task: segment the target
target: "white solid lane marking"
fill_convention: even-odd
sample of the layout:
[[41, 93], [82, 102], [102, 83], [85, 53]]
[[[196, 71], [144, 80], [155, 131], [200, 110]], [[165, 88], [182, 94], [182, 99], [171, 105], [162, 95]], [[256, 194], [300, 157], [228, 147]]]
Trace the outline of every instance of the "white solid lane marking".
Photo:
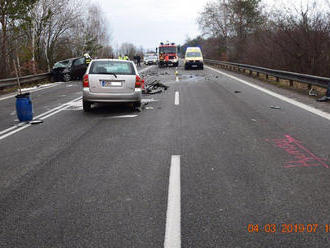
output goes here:
[[[41, 119], [43, 120], [59, 112], [64, 110], [69, 107], [70, 107], [70, 104], [76, 101], [81, 99], [81, 97], [79, 97], [75, 99], [59, 106], [52, 109], [33, 118], [36, 119]], [[32, 125], [28, 123], [25, 124], [23, 124], [23, 126], [16, 125], [12, 127], [6, 129], [0, 132], [0, 140], [5, 139], [5, 138], [14, 134]]]
[[175, 93], [175, 100], [174, 104], [177, 105], [179, 105], [179, 93], [177, 90]]
[[5, 138], [14, 134], [32, 125], [28, 123], [27, 124], [10, 132], [5, 134], [1, 136], [0, 135], [0, 140], [5, 139]]
[[220, 71], [211, 67], [207, 66], [205, 67], [209, 69], [210, 69], [240, 82], [244, 84], [259, 90], [263, 92], [279, 99], [286, 102], [296, 106], [307, 111], [324, 118], [328, 120], [330, 120], [330, 114], [323, 111], [315, 108], [308, 105], [289, 98], [285, 96], [278, 94], [266, 89], [248, 82], [244, 80], [239, 78]]
[[13, 126], [2, 131], [0, 131], [0, 135], [1, 135], [10, 131], [16, 128], [18, 128], [18, 126], [14, 125], [16, 126]]
[[168, 197], [166, 219], [166, 228], [165, 233], [164, 248], [181, 248], [181, 193], [180, 170], [180, 155], [172, 155], [171, 160], [171, 164], [169, 180]]

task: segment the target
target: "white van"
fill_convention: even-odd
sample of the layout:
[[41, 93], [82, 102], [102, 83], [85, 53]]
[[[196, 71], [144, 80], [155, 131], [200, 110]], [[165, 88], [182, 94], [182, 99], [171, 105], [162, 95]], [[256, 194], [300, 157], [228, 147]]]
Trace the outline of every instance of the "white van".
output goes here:
[[203, 58], [201, 50], [199, 47], [187, 47], [185, 55], [184, 64], [185, 70], [189, 69], [190, 68], [198, 68], [203, 69]]

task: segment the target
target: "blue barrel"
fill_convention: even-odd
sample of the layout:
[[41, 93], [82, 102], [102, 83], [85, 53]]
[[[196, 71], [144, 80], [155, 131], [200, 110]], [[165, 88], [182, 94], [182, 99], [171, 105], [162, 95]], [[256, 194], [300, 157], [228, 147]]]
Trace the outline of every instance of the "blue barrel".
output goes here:
[[23, 122], [30, 121], [33, 119], [32, 102], [30, 98], [30, 93], [26, 93], [22, 94], [16, 95], [16, 111], [19, 121]]

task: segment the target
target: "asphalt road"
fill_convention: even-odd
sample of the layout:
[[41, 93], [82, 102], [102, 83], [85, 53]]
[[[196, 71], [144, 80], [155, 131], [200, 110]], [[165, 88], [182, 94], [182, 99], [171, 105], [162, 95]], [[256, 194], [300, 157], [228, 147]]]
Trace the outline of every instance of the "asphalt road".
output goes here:
[[0, 100], [0, 247], [57, 247], [234, 247], [328, 247], [330, 231], [330, 195], [327, 189], [330, 185], [330, 136], [329, 113], [321, 112], [291, 100], [281, 99], [275, 95], [248, 85], [252, 80], [241, 75], [235, 75], [241, 81], [210, 69], [185, 71], [182, 67], [178, 68], [179, 75], [176, 81], [175, 68], [160, 69], [153, 67], [143, 73], [146, 78], [155, 78], [171, 87], [164, 93], [144, 96], [146, 104], [141, 112], [132, 111], [130, 106], [117, 106], [97, 105], [91, 113], [83, 113], [81, 103], [81, 82], [64, 83], [32, 93], [35, 115], [45, 120], [43, 124], [10, 128], [15, 124], [14, 98]]

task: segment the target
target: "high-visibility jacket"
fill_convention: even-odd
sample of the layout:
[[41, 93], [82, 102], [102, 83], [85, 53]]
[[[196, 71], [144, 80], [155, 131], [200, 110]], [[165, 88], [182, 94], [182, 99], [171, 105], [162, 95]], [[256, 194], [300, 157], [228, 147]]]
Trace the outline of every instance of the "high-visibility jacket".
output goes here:
[[120, 56], [118, 56], [118, 59], [120, 60], [124, 59]]
[[85, 62], [87, 65], [91, 62], [91, 58], [85, 58]]
[[123, 60], [124, 59], [125, 60], [129, 60], [129, 57], [128, 56], [124, 56]]

